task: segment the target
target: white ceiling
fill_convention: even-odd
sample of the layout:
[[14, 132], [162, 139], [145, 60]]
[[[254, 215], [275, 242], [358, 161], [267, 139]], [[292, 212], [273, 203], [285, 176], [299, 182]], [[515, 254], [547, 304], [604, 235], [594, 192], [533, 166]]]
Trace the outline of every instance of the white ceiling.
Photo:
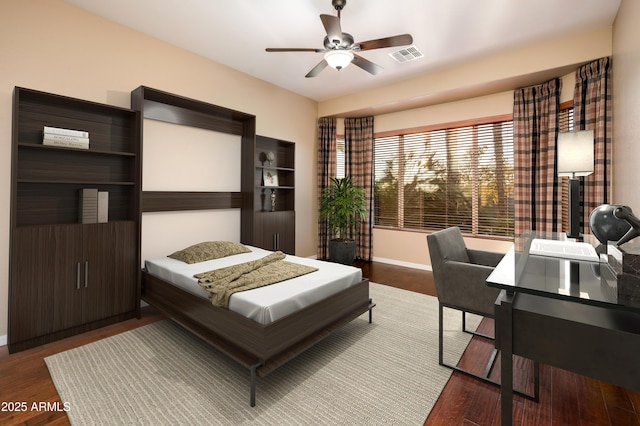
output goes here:
[[323, 40], [326, 34], [319, 14], [336, 14], [329, 0], [65, 0], [70, 3], [111, 20], [314, 100], [321, 101], [406, 79], [474, 59], [478, 57], [612, 25], [621, 0], [348, 0], [341, 18], [342, 31], [352, 34], [356, 42], [407, 33], [413, 35], [414, 45], [424, 54], [424, 58], [400, 64], [388, 55], [399, 48], [388, 48], [361, 52], [361, 56], [382, 66], [385, 71], [374, 76], [353, 65], [339, 71], [327, 68], [316, 78], [304, 77], [323, 57], [321, 53], [265, 53], [266, 47], [283, 47], [323, 48]]

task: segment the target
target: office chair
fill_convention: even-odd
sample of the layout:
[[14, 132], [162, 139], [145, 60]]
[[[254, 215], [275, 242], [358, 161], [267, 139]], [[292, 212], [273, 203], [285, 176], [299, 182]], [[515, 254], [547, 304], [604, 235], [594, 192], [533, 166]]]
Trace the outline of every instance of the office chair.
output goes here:
[[[466, 329], [466, 312], [493, 319], [495, 315], [495, 302], [501, 290], [486, 286], [486, 280], [504, 255], [499, 253], [470, 249], [466, 247], [461, 231], [459, 227], [451, 227], [426, 236], [439, 306], [439, 364], [480, 380], [495, 385], [501, 385], [489, 378], [498, 351], [494, 348], [483, 374], [481, 375], [444, 362], [443, 313], [443, 307], [462, 311], [462, 330], [485, 339], [494, 340], [491, 336]], [[534, 396], [514, 390], [514, 392], [537, 401], [539, 385], [538, 365], [534, 362]]]

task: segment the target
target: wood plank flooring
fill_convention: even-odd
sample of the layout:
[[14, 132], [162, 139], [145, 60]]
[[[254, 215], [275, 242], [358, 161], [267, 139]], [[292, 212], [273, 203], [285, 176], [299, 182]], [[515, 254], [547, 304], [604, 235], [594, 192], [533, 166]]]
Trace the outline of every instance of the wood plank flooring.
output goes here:
[[[45, 357], [157, 321], [165, 318], [152, 307], [146, 307], [140, 320], [134, 319], [11, 355], [7, 351], [6, 347], [0, 347], [0, 401], [3, 405], [0, 415], [0, 425], [70, 425], [65, 411], [56, 411], [55, 403], [62, 404], [44, 362]], [[566, 371], [541, 365], [541, 400], [538, 404], [520, 397], [515, 398], [515, 424], [534, 425], [640, 425], [640, 394]], [[454, 372], [451, 378], [424, 424], [429, 425], [499, 425], [499, 389], [461, 374]], [[372, 262], [358, 262], [365, 276], [374, 282], [436, 296], [431, 272]], [[468, 366], [484, 365], [482, 360], [487, 359], [491, 350], [491, 344], [475, 337], [460, 362]], [[530, 383], [531, 365], [525, 360], [517, 360], [514, 381], [518, 387]], [[6, 411], [10, 402], [27, 402], [26, 411]], [[490, 320], [484, 320], [479, 328], [490, 333], [494, 327]], [[47, 407], [32, 410], [34, 403], [50, 403]], [[499, 364], [493, 370], [494, 375], [499, 372]]]

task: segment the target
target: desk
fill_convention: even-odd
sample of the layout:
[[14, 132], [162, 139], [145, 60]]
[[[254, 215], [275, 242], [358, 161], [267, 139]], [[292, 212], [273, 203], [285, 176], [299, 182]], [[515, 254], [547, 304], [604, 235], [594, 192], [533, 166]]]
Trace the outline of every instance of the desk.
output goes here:
[[[514, 246], [505, 256], [487, 280], [487, 285], [502, 290], [496, 302], [495, 322], [496, 332], [496, 346], [501, 352], [501, 411], [502, 425], [511, 425], [513, 418], [513, 364], [512, 355], [517, 355], [640, 392], [640, 309], [628, 305], [617, 297], [617, 278], [607, 263], [598, 263], [530, 255], [528, 249], [532, 236], [516, 239]], [[552, 240], [556, 235], [546, 236]]]

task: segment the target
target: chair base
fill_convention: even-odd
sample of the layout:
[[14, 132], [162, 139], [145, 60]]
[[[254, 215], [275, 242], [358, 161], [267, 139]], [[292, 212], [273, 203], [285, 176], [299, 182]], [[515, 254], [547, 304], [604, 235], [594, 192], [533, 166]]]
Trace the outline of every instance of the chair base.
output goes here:
[[[439, 365], [446, 367], [463, 374], [489, 384], [500, 387], [500, 383], [489, 378], [497, 357], [498, 349], [494, 348], [488, 362], [482, 375], [466, 370], [454, 365], [448, 364], [443, 361], [443, 329], [442, 325], [443, 315], [443, 305], [439, 303]], [[535, 360], [533, 364], [534, 374], [534, 393], [530, 394], [524, 391], [513, 389], [514, 393], [536, 402], [539, 402], [539, 363]], [[484, 339], [494, 341], [495, 339], [491, 336], [466, 329], [466, 311], [462, 311], [462, 331]]]

